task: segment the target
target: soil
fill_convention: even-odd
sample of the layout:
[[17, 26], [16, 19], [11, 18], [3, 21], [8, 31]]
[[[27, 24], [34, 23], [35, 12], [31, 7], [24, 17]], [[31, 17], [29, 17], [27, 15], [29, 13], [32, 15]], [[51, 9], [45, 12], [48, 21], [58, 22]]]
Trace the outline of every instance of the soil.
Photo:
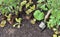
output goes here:
[[47, 28], [41, 32], [41, 29], [39, 28], [37, 23], [34, 25], [30, 24], [29, 20], [23, 20], [21, 26], [21, 28], [14, 28], [10, 25], [9, 24], [8, 22], [7, 24], [4, 28], [0, 28], [0, 37], [52, 37], [53, 31]]

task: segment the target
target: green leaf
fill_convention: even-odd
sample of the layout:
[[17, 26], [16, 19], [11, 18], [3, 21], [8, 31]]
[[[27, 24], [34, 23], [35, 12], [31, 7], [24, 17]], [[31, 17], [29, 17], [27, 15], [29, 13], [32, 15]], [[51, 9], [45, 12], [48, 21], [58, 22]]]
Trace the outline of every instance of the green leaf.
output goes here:
[[56, 9], [60, 8], [60, 0], [47, 0], [47, 5], [49, 9], [52, 8], [56, 8]]
[[53, 29], [55, 25], [55, 28], [57, 24], [59, 27], [60, 23], [60, 10], [58, 9], [53, 9], [51, 13], [50, 18], [47, 24], [49, 29], [50, 28], [52, 27]]
[[35, 19], [40, 21], [41, 20], [44, 18], [44, 13], [38, 10], [36, 10], [33, 15], [34, 15], [34, 17]]
[[45, 6], [45, 4], [40, 7], [40, 8], [44, 10], [48, 10]]

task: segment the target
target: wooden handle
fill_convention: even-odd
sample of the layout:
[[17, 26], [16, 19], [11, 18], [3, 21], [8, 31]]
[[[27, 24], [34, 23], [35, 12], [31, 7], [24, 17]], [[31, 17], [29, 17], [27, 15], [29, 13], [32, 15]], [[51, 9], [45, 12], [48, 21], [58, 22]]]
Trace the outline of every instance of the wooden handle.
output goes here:
[[47, 13], [44, 20], [45, 22], [47, 20], [52, 10], [51, 8]]

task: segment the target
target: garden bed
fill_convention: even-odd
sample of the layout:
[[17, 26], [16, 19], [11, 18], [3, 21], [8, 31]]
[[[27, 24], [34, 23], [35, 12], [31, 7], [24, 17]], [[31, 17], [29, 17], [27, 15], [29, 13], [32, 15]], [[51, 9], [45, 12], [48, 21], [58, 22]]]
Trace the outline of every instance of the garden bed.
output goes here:
[[60, 1], [58, 0], [54, 1], [56, 0], [13, 0], [15, 1], [9, 0], [10, 1], [6, 0], [3, 1], [1, 0], [0, 5], [0, 37], [58, 37], [56, 36], [60, 37], [59, 34], [60, 36]]

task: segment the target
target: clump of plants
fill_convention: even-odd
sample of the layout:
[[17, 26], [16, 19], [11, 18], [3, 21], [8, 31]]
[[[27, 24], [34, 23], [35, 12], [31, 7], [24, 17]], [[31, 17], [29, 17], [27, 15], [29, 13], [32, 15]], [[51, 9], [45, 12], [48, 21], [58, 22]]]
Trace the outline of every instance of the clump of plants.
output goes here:
[[[48, 25], [46, 26], [50, 29], [53, 29], [54, 31], [58, 31], [58, 27], [60, 26], [60, 0], [39, 0], [35, 1], [38, 3], [34, 4], [35, 3], [31, 0], [26, 1], [28, 0], [21, 0], [23, 1], [19, 0], [0, 0], [0, 11], [2, 15], [2, 21], [0, 23], [0, 27], [4, 27], [8, 21], [12, 26], [13, 24], [13, 27], [16, 27], [17, 25], [17, 28], [20, 28], [21, 23], [23, 19], [24, 18], [22, 18], [18, 15], [24, 16], [22, 15], [25, 14], [26, 20], [28, 18], [29, 21], [30, 19], [31, 24], [35, 24], [37, 20], [38, 21], [41, 21], [40, 25], [39, 23], [39, 28], [40, 26], [43, 30], [45, 27], [46, 25]], [[30, 17], [34, 16], [33, 17], [33, 18]], [[23, 11], [24, 13], [22, 14]], [[26, 16], [28, 16], [27, 18]], [[44, 28], [42, 28], [43, 26]], [[25, 9], [24, 10], [24, 8], [25, 8]], [[46, 13], [46, 14], [45, 15], [45, 13]], [[43, 24], [43, 25], [42, 26], [42, 24]], [[46, 24], [45, 24], [45, 23], [46, 23]]]
[[60, 10], [59, 12], [60, 8], [59, 10], [60, 2], [59, 4], [60, 0], [54, 1], [56, 0], [47, 0], [47, 6], [50, 10], [52, 7], [52, 10], [49, 21], [47, 23], [48, 28], [53, 28], [54, 31], [58, 31], [58, 29], [60, 25]]
[[[26, 7], [25, 13], [26, 13], [27, 16], [30, 15], [31, 12], [35, 10], [35, 5], [33, 4], [32, 0], [29, 0], [29, 2], [27, 3], [27, 1], [25, 0], [22, 1], [21, 0], [2, 0], [0, 1], [0, 11], [2, 13], [2, 16], [3, 18], [2, 18], [3, 21], [0, 22], [4, 22], [3, 26], [2, 23], [0, 24], [0, 27], [4, 27], [8, 21], [10, 24], [13, 25], [13, 27], [17, 26], [18, 28], [20, 28], [20, 24], [21, 24], [22, 18], [19, 17], [19, 14], [21, 14], [22, 11], [24, 10], [22, 9], [24, 5]], [[30, 6], [31, 4], [32, 6]], [[6, 23], [5, 21], [7, 21]], [[27, 5], [27, 4], [29, 4]], [[22, 15], [22, 16], [24, 16]], [[32, 4], [33, 4], [33, 5]], [[28, 8], [29, 7], [29, 8]]]
[[[8, 21], [10, 24], [14, 24], [14, 19], [18, 17], [18, 13], [19, 13], [18, 11], [19, 11], [20, 0], [2, 0], [0, 1], [0, 12], [2, 13], [2, 16], [3, 18], [2, 18], [3, 20], [1, 21], [0, 27], [4, 27], [6, 25], [6, 22], [5, 21]], [[20, 24], [21, 22], [18, 22]], [[6, 17], [7, 19], [4, 18]], [[20, 21], [19, 19], [18, 21]], [[4, 24], [2, 22], [4, 22]], [[16, 21], [17, 22], [17, 21]]]

